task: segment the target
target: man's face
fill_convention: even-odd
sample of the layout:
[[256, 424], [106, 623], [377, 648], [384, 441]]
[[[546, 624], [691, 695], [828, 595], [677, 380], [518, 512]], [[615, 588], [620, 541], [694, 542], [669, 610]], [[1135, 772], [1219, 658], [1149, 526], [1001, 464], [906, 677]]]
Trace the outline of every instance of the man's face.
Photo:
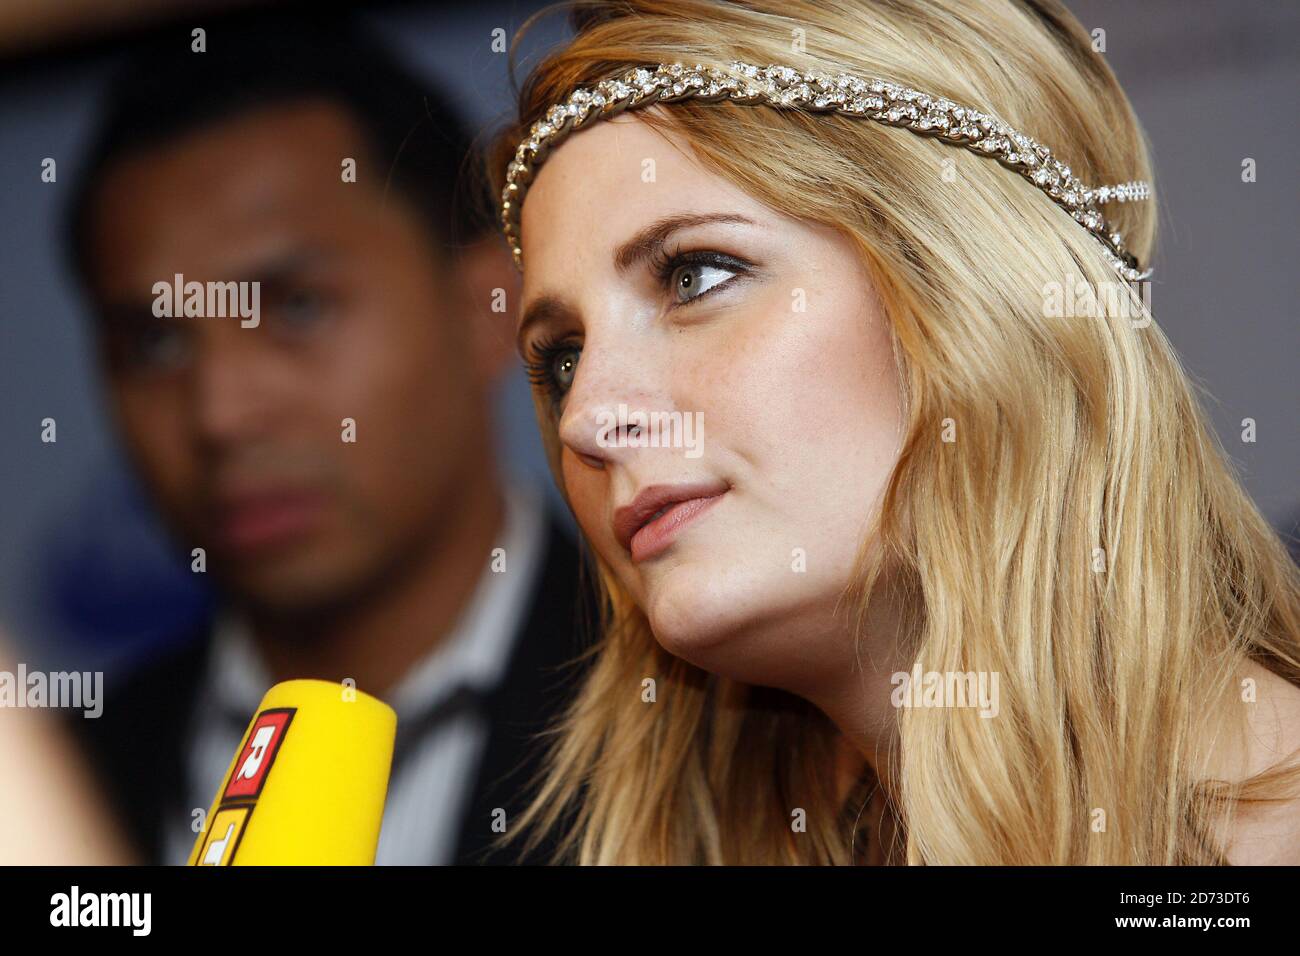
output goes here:
[[[126, 444], [162, 512], [186, 549], [205, 547], [210, 566], [233, 591], [256, 604], [283, 611], [308, 610], [354, 595], [433, 540], [489, 460], [483, 365], [475, 358], [468, 297], [403, 196], [383, 192], [388, 167], [367, 157], [362, 136], [344, 109], [306, 100], [233, 117], [123, 159], [100, 181], [91, 218], [90, 271], [95, 294], [105, 313], [104, 341], [109, 383]], [[260, 315], [256, 326], [238, 317], [154, 317], [155, 285], [180, 273], [184, 282], [260, 282]], [[351, 156], [357, 162], [357, 182], [343, 182], [342, 162]]]

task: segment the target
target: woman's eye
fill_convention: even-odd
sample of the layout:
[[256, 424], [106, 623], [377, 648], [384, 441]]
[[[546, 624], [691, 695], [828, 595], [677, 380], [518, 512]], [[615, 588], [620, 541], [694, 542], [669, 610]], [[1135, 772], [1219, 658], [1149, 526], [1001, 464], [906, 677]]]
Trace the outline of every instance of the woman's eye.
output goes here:
[[562, 391], [567, 391], [572, 385], [580, 353], [580, 349], [572, 348], [566, 348], [555, 354], [551, 361], [551, 378], [556, 388]]
[[581, 351], [581, 346], [569, 343], [552, 343], [548, 341], [536, 344], [531, 350], [533, 357], [525, 360], [525, 366], [530, 382], [547, 393], [553, 407], [557, 407], [572, 387]]
[[704, 294], [710, 290], [723, 283], [736, 274], [734, 271], [703, 263], [698, 262], [680, 265], [672, 271], [669, 282], [670, 287], [678, 303], [688, 302]]

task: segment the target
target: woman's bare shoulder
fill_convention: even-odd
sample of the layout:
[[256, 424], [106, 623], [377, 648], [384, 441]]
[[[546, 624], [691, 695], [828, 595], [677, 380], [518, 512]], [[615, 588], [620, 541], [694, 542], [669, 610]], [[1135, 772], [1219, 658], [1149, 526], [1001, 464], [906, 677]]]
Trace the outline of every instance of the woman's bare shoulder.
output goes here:
[[[1247, 668], [1247, 676], [1254, 678], [1257, 695], [1248, 716], [1247, 753], [1243, 755], [1247, 775], [1259, 774], [1289, 758], [1294, 760], [1300, 749], [1300, 688], [1262, 667], [1252, 663]], [[1276, 802], [1243, 806], [1238, 809], [1227, 853], [1228, 861], [1234, 865], [1300, 865], [1300, 786], [1294, 785], [1289, 794], [1279, 794], [1283, 799]]]

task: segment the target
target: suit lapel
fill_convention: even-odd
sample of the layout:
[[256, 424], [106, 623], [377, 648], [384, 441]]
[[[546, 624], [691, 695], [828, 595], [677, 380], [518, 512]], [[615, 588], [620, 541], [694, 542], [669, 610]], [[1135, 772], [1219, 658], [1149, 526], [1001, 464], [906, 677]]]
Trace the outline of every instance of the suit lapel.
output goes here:
[[548, 537], [541, 568], [537, 570], [528, 609], [502, 682], [485, 701], [490, 724], [489, 735], [460, 831], [455, 859], [456, 864], [499, 863], [543, 863], [550, 846], [544, 845], [530, 857], [520, 859], [516, 848], [491, 853], [493, 814], [498, 808], [505, 811], [507, 827], [519, 818], [532, 794], [525, 787], [538, 768], [545, 742], [529, 739], [545, 728], [576, 688], [578, 674], [563, 665], [577, 657], [583, 649], [582, 609], [580, 601], [578, 548], [554, 520], [548, 516]]
[[100, 783], [145, 863], [163, 863], [162, 822], [183, 809], [188, 798], [186, 775], [187, 744], [186, 735], [196, 702], [212, 638], [211, 630], [206, 628], [185, 638], [178, 647], [132, 673], [107, 694], [103, 715], [95, 720], [78, 720], [71, 727]]

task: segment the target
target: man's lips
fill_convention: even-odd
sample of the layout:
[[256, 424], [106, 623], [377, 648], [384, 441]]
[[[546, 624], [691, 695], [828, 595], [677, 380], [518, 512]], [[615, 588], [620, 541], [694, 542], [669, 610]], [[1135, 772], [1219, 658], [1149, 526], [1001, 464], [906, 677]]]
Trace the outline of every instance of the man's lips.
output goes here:
[[243, 493], [219, 499], [214, 510], [216, 540], [225, 549], [236, 553], [261, 550], [290, 543], [313, 530], [317, 525], [324, 511], [325, 497], [316, 491], [284, 489]]
[[699, 482], [674, 485], [655, 485], [642, 490], [629, 504], [615, 510], [612, 529], [620, 544], [630, 552], [633, 561], [639, 562], [659, 554], [671, 544], [679, 530], [707, 510], [730, 489], [723, 482]]

